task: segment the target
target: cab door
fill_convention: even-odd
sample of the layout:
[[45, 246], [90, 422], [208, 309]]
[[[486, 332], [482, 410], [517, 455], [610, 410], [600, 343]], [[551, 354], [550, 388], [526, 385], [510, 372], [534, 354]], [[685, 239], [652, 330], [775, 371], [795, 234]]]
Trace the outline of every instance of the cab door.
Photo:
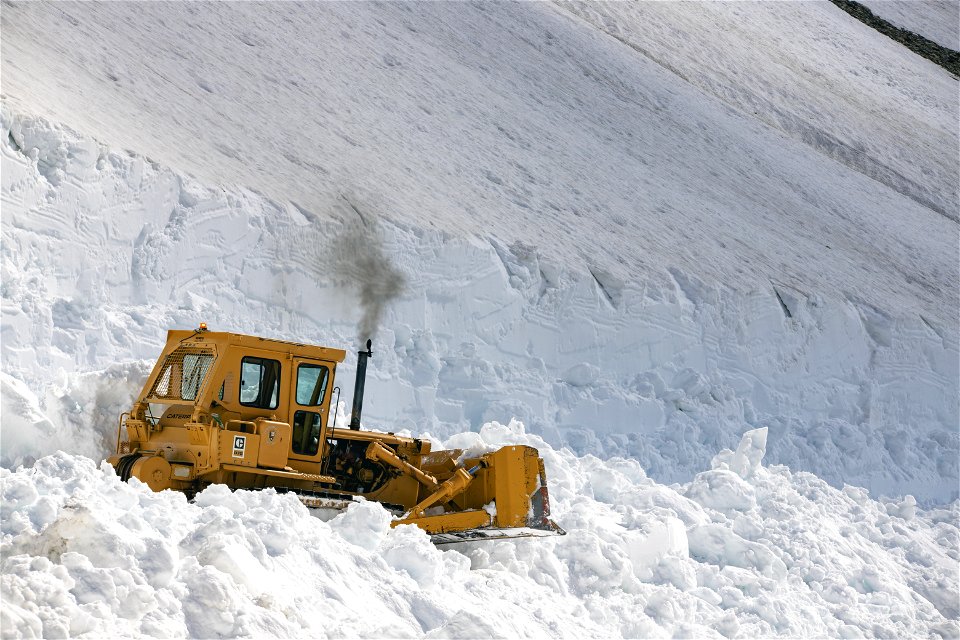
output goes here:
[[[290, 463], [301, 462], [319, 463], [323, 456], [331, 393], [330, 382], [333, 367], [331, 363], [294, 357], [293, 362], [293, 388], [290, 397], [289, 417], [291, 428]], [[304, 466], [301, 470], [308, 471], [311, 467]], [[295, 468], [301, 465], [291, 464]]]

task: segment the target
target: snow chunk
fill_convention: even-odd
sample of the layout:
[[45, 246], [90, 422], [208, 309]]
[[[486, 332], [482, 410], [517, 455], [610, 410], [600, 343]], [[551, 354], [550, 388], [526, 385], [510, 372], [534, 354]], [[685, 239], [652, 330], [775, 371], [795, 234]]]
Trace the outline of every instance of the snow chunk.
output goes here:
[[377, 548], [390, 529], [391, 515], [377, 503], [368, 501], [360, 497], [355, 497], [353, 503], [343, 512], [330, 521], [331, 526], [347, 541], [354, 545], [368, 549], [373, 549]]
[[766, 451], [767, 427], [747, 431], [743, 436], [735, 452], [725, 449], [715, 456], [711, 464], [714, 469], [728, 469], [745, 479], [749, 478], [754, 475], [759, 468]]

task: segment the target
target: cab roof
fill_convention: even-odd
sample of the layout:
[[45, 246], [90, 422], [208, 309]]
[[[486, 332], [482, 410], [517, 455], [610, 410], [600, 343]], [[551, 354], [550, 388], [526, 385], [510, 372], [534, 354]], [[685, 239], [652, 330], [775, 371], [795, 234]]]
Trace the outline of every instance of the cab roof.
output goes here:
[[201, 329], [199, 330], [169, 330], [167, 337], [167, 347], [174, 345], [195, 346], [199, 347], [205, 344], [212, 344], [220, 348], [235, 346], [245, 347], [322, 360], [338, 362], [343, 362], [347, 353], [341, 349], [299, 343], [229, 332], [218, 332]]

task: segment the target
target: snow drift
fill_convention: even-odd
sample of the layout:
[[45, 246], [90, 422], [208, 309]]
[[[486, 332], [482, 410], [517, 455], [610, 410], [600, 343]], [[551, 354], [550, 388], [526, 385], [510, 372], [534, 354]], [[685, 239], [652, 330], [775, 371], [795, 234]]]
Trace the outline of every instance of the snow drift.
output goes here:
[[334, 637], [655, 637], [698, 636], [957, 637], [957, 509], [922, 511], [909, 501], [879, 503], [857, 488], [834, 489], [812, 475], [761, 465], [766, 432], [748, 431], [736, 451], [724, 451], [690, 483], [668, 487], [650, 480], [636, 461], [574, 456], [524, 432], [522, 425], [489, 423], [479, 431], [452, 436], [446, 447], [528, 444], [538, 447], [547, 464], [555, 518], [569, 533], [561, 538], [433, 546], [425, 534], [411, 525], [390, 529], [390, 515], [376, 504], [361, 501], [326, 523], [314, 517], [291, 495], [209, 488], [189, 504], [181, 493], [154, 493], [138, 482], [121, 483], [110, 467], [62, 453], [40, 459], [33, 468], [2, 473], [3, 637], [102, 636], [206, 637], [229, 636]]

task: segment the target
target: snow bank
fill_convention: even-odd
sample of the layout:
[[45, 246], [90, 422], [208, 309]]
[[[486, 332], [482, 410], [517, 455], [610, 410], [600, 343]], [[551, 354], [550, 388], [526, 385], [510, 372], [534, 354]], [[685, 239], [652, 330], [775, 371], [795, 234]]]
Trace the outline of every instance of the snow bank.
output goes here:
[[[285, 204], [276, 215], [310, 221], [357, 220], [354, 210], [333, 208], [343, 194], [367, 220], [386, 217], [420, 229], [526, 245], [584, 275], [590, 268], [615, 301], [619, 282], [668, 281], [667, 268], [742, 291], [769, 287], [771, 279], [821, 294], [855, 294], [874, 305], [913, 311], [954, 323], [959, 298], [952, 278], [957, 251], [957, 91], [951, 75], [826, 3], [628, 3], [366, 4], [314, 3], [301, 6], [251, 2], [192, 5], [14, 3], [3, 11], [4, 98], [16, 110], [61, 122], [114, 148], [128, 149], [210, 185], [241, 185]], [[208, 241], [230, 247], [234, 234], [222, 230]]]
[[[955, 637], [958, 546], [957, 508], [891, 516], [886, 505], [853, 488], [834, 489], [809, 474], [759, 466], [763, 438], [747, 433], [738, 454], [751, 466], [746, 478], [725, 469], [704, 472], [688, 485], [668, 487], [650, 480], [635, 461], [618, 458], [606, 461], [553, 448], [517, 423], [484, 425], [480, 432], [454, 436], [456, 445], [467, 439], [484, 446], [523, 443], [538, 446], [547, 463], [554, 517], [569, 533], [559, 538], [462, 544], [437, 548], [416, 527], [389, 528], [390, 515], [374, 503], [360, 501], [327, 523], [313, 517], [293, 496], [210, 487], [191, 504], [175, 492], [153, 493], [137, 481], [121, 484], [110, 467], [64, 452], [40, 459], [31, 469], [2, 470], [2, 637], [104, 636], [205, 637], [230, 636], [331, 637], [651, 637], [700, 636]], [[708, 487], [708, 475], [737, 477]]]
[[112, 366], [104, 370], [69, 374], [62, 369], [38, 390], [5, 372], [0, 372], [0, 406], [3, 412], [0, 466], [8, 468], [32, 464], [36, 458], [60, 449], [99, 460], [106, 452], [115, 451], [120, 414], [129, 410], [131, 400], [139, 391], [152, 363], [141, 361]]

